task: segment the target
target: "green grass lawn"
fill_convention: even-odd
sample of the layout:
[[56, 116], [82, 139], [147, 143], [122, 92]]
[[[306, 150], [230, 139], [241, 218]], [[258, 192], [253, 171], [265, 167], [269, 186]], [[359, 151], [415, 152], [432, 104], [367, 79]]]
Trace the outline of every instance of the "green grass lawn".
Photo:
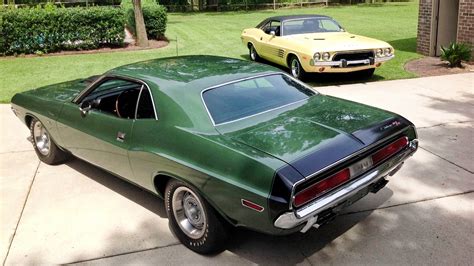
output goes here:
[[[405, 71], [403, 66], [406, 62], [419, 56], [416, 52], [416, 38], [418, 7], [418, 2], [360, 5], [324, 8], [282, 9], [275, 11], [230, 12], [221, 13], [169, 14], [169, 19], [166, 35], [171, 41], [167, 47], [159, 49], [149, 50], [75, 55], [8, 58], [0, 59], [0, 102], [8, 102], [15, 93], [46, 85], [102, 73], [117, 66], [138, 61], [162, 57], [175, 56], [178, 42], [179, 55], [200, 54], [209, 54], [248, 59], [247, 50], [240, 40], [240, 34], [243, 28], [253, 27], [266, 17], [277, 15], [294, 14], [320, 14], [332, 16], [349, 32], [388, 41], [396, 50], [396, 58], [392, 60], [377, 70], [372, 80], [395, 79], [413, 77], [414, 75]], [[313, 85], [322, 85], [316, 79]]]

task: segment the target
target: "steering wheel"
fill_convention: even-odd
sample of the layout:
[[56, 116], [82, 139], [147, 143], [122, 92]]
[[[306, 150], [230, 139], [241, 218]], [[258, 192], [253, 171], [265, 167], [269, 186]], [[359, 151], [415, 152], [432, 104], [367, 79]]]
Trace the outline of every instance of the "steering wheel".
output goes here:
[[130, 108], [133, 107], [130, 100], [131, 97], [133, 92], [132, 90], [126, 90], [121, 92], [117, 98], [115, 103], [115, 107], [116, 113], [119, 118], [130, 118]]

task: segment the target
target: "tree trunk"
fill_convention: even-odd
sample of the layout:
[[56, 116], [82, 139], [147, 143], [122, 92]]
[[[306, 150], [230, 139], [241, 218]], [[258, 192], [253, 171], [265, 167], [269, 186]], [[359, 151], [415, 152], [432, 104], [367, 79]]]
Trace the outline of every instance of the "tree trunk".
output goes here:
[[148, 47], [149, 45], [145, 26], [142, 9], [141, 6], [141, 0], [133, 0], [133, 4], [135, 19], [135, 23], [136, 27], [135, 32], [136, 30], [137, 45], [141, 47]]

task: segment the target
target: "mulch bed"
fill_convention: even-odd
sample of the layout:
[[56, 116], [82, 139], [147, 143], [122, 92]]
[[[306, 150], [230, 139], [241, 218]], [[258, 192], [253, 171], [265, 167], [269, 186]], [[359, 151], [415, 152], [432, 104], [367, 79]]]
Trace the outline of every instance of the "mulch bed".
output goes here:
[[133, 43], [125, 44], [127, 46], [114, 48], [106, 47], [91, 50], [71, 51], [65, 51], [50, 53], [42, 55], [31, 54], [25, 55], [10, 56], [0, 57], [1, 58], [7, 58], [28, 57], [51, 56], [69, 55], [86, 54], [106, 53], [115, 52], [132, 51], [143, 50], [156, 49], [164, 47], [168, 45], [169, 41], [159, 40], [160, 41], [154, 40], [149, 40], [149, 47], [144, 48], [137, 46]]
[[463, 73], [474, 72], [474, 62], [467, 64], [463, 63], [463, 68], [450, 68], [446, 62], [442, 62], [439, 57], [425, 57], [419, 59], [413, 60], [405, 64], [405, 70], [416, 74], [421, 77], [428, 76], [437, 76], [442, 75]]

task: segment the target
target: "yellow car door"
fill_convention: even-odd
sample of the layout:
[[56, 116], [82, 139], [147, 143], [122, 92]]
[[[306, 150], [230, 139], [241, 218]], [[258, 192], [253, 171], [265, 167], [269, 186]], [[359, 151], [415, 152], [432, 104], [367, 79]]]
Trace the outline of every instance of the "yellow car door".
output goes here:
[[282, 59], [284, 55], [284, 51], [282, 48], [282, 41], [280, 36], [281, 22], [276, 20], [271, 20], [266, 25], [262, 27], [262, 34], [260, 35], [259, 42], [258, 46], [256, 46], [257, 51], [261, 57], [267, 60], [277, 63], [281, 63]]

